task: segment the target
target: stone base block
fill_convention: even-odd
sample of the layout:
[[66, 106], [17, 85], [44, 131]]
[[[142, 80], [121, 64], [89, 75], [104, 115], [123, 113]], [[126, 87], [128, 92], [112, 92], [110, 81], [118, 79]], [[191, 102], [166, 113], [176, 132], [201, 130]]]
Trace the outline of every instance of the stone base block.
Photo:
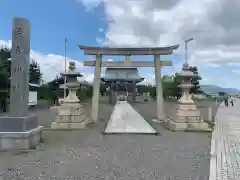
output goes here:
[[186, 111], [189, 110], [197, 110], [197, 106], [194, 104], [178, 104], [178, 105], [177, 109], [186, 110]]
[[188, 116], [190, 117], [193, 116], [191, 117], [196, 116], [200, 116], [200, 111], [196, 110], [187, 110], [177, 109], [176, 112], [177, 115], [182, 116]]
[[84, 129], [88, 123], [90, 123], [88, 118], [85, 115], [84, 109], [82, 105], [73, 107], [63, 106], [61, 106], [53, 108], [52, 109], [55, 115], [55, 121], [51, 124], [51, 128], [54, 129]]
[[54, 121], [51, 125], [51, 128], [54, 129], [84, 129], [89, 122], [86, 121], [81, 123], [71, 122], [58, 122]]
[[189, 122], [188, 125], [189, 128], [198, 129], [209, 129], [210, 128], [208, 123], [203, 122], [197, 123], [195, 123]]
[[210, 125], [204, 122], [195, 123], [187, 122], [176, 122], [170, 119], [166, 122], [167, 127], [171, 130], [176, 131], [204, 131], [208, 132], [213, 130], [208, 126]]
[[38, 126], [38, 127], [25, 132], [0, 132], [0, 150], [23, 150], [35, 148], [40, 142], [42, 138], [42, 130], [43, 126]]
[[184, 123], [188, 122], [188, 123], [190, 122], [195, 123], [199, 123], [201, 119], [201, 115], [199, 110], [187, 110], [177, 109], [175, 114], [172, 118], [171, 116], [171, 119], [174, 119], [175, 122], [179, 122]]
[[23, 117], [5, 116], [0, 117], [0, 132], [24, 132], [29, 131], [38, 127], [38, 119], [36, 115], [34, 114], [30, 114], [28, 115]]
[[176, 115], [171, 118], [174, 119], [176, 122], [181, 123], [190, 123], [188, 122], [195, 123], [199, 123], [201, 121], [201, 117], [199, 116], [186, 116], [180, 115]]

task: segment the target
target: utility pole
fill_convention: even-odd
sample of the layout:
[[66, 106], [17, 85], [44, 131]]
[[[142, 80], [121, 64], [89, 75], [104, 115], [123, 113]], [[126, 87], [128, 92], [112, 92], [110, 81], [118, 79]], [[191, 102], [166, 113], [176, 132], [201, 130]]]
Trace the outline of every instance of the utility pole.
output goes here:
[[188, 46], [187, 46], [189, 42], [194, 40], [194, 38], [190, 38], [186, 40], [185, 41], [185, 64], [188, 64]]
[[[65, 37], [64, 44], [64, 49], [65, 63], [65, 74], [67, 71], [67, 64], [66, 51], [67, 40]], [[64, 98], [66, 98], [66, 76], [64, 76]]]

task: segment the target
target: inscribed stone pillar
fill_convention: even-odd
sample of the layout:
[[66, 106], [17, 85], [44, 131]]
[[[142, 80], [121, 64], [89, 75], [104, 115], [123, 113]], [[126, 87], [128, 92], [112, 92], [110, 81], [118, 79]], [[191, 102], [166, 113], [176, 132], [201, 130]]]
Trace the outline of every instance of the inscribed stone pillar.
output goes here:
[[11, 93], [10, 100], [10, 115], [15, 117], [18, 116], [20, 117], [27, 116], [28, 112], [29, 90], [29, 74], [30, 52], [30, 27], [29, 22], [25, 19], [18, 19], [14, 21], [13, 25], [12, 38], [13, 36], [12, 45], [12, 49], [11, 72], [11, 84], [10, 95]]
[[95, 123], [98, 119], [98, 114], [99, 100], [100, 84], [101, 67], [101, 63], [102, 57], [101, 55], [96, 55], [96, 61], [94, 77], [93, 89], [92, 106], [92, 119]]
[[165, 119], [164, 100], [163, 97], [163, 93], [161, 77], [161, 66], [160, 55], [154, 55], [155, 69], [155, 77], [156, 87], [157, 103], [157, 118], [160, 122], [161, 121]]
[[15, 150], [24, 149], [35, 148], [40, 141], [41, 137], [42, 126], [38, 126], [38, 120], [36, 115], [32, 113], [28, 113], [29, 89], [29, 74], [30, 48], [30, 28], [29, 21], [25, 19], [21, 18], [14, 18], [13, 22], [12, 39], [11, 73], [10, 100], [10, 113], [6, 116], [0, 116], [0, 150]]

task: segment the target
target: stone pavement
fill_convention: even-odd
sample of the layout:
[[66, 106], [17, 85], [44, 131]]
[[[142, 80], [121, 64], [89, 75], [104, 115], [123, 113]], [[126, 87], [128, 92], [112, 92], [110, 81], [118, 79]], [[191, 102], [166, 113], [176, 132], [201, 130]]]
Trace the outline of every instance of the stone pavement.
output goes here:
[[135, 110], [133, 108], [127, 101], [119, 101], [115, 105], [109, 121], [106, 128], [105, 133], [139, 133], [154, 134], [157, 132], [150, 126], [152, 125], [148, 124], [146, 120]]
[[226, 108], [222, 102], [219, 108], [216, 117], [216, 124], [214, 130], [212, 134], [211, 147], [210, 173], [209, 180], [240, 180], [240, 117], [240, 100], [235, 98], [235, 107], [230, 106]]
[[[62, 132], [58, 131], [44, 132], [44, 142], [35, 150], [11, 152], [0, 152], [0, 180], [74, 180], [208, 180], [209, 176], [210, 154], [210, 146], [211, 134], [205, 133], [175, 132], [166, 131], [160, 124], [152, 124], [159, 134], [155, 136], [138, 134], [134, 135], [125, 134], [121, 135], [104, 135], [102, 134], [110, 117], [112, 110], [112, 106], [104, 102], [100, 104], [100, 120], [95, 124], [89, 125], [87, 129], [79, 131], [68, 131]], [[151, 121], [153, 115], [151, 109], [156, 109], [154, 104], [145, 104], [142, 108], [140, 104], [137, 107], [146, 112], [143, 119]], [[51, 118], [46, 118], [49, 116], [46, 111], [41, 110], [38, 115], [42, 125], [48, 125]]]

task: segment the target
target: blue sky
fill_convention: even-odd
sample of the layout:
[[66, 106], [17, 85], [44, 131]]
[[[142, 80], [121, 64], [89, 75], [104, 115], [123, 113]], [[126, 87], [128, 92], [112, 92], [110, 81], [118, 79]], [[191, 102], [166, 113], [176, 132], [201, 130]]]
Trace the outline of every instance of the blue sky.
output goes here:
[[[107, 26], [104, 15], [105, 17], [102, 6], [92, 11], [87, 11], [86, 7], [76, 1], [66, 0], [44, 0], [38, 1], [26, 0], [22, 1], [14, 0], [3, 0], [1, 3], [1, 7], [5, 7], [0, 12], [0, 17], [1, 27], [5, 27], [0, 29], [0, 39], [7, 40], [11, 40], [11, 33], [12, 19], [15, 17], [23, 17], [28, 19], [31, 24], [31, 48], [35, 51], [45, 54], [55, 54], [64, 55], [64, 38], [67, 37], [67, 57], [81, 61], [89, 59], [93, 61], [94, 57], [84, 56], [82, 52], [78, 49], [77, 44], [81, 44], [91, 46], [99, 46], [95, 38], [104, 38], [104, 31], [106, 31]], [[141, 68], [140, 71], [144, 76], [153, 72], [152, 68]], [[133, 59], [146, 60], [151, 60], [151, 57], [133, 57]], [[124, 57], [104, 57], [104, 59], [112, 58], [116, 60], [122, 60]], [[92, 70], [92, 68], [86, 68], [82, 71], [87, 72]], [[172, 70], [171, 67], [164, 70], [165, 73]], [[163, 57], [163, 59], [170, 59], [167, 57]]]
[[[104, 14], [101, 8], [96, 9], [94, 12], [89, 12], [82, 4], [75, 1], [63, 0], [44, 0], [38, 1], [26, 0], [22, 1], [14, 0], [1, 0], [1, 7], [0, 16], [1, 27], [5, 27], [0, 29], [0, 37], [4, 40], [11, 40], [11, 33], [12, 19], [15, 17], [23, 17], [28, 19], [31, 24], [31, 48], [36, 51], [46, 54], [55, 54], [64, 55], [64, 38], [67, 37], [67, 56], [81, 61], [87, 59], [94, 59], [91, 57], [84, 56], [82, 52], [78, 49], [77, 44], [82, 44], [92, 46], [99, 46], [96, 40], [96, 37], [103, 37], [105, 32], [100, 32], [99, 29], [106, 29], [107, 25], [104, 20]], [[117, 60], [121, 58], [116, 58]]]
[[31, 24], [31, 47], [35, 50], [44, 53], [48, 53], [63, 54], [63, 49], [64, 36], [68, 39], [68, 55], [74, 58], [79, 58], [80, 53], [77, 47], [78, 42], [79, 43], [91, 45], [97, 45], [96, 40], [96, 36], [100, 36], [103, 34], [99, 33], [99, 28], [105, 28], [106, 24], [98, 18], [103, 15], [99, 9], [93, 13], [87, 13], [83, 5], [75, 1], [63, 0], [44, 0], [38, 1], [26, 0], [22, 1], [14, 0], [1, 0], [1, 8], [0, 17], [1, 27], [5, 27], [0, 29], [0, 36], [6, 40], [11, 39], [11, 32], [12, 20], [14, 16], [27, 18]]
[[[133, 35], [136, 37], [137, 31], [132, 32], [137, 26], [137, 24], [131, 23], [132, 29], [128, 33], [132, 33], [129, 39], [127, 38], [121, 38], [122, 34], [121, 33], [130, 27], [127, 23], [132, 16], [129, 13], [129, 19], [125, 18], [125, 22], [123, 19], [119, 20], [119, 16], [114, 15], [120, 7], [115, 10], [108, 9], [112, 7], [112, 9], [116, 7], [106, 3], [105, 5], [96, 6], [89, 11], [88, 2], [97, 2], [101, 0], [91, 0], [87, 1], [81, 0], [20, 0], [1, 0], [0, 5], [1, 9], [0, 14], [0, 39], [3, 45], [6, 41], [11, 40], [12, 17], [23, 17], [29, 20], [31, 24], [31, 48], [34, 52], [32, 56], [39, 62], [42, 70], [48, 79], [63, 70], [62, 63], [64, 63], [64, 38], [67, 37], [67, 55], [70, 60], [81, 62], [84, 60], [94, 60], [94, 57], [85, 56], [78, 48], [76, 44], [81, 44], [91, 46], [99, 46], [99, 38], [102, 42], [106, 41], [109, 45], [116, 44], [124, 40], [128, 43], [134, 42]], [[201, 56], [197, 56], [194, 51], [197, 43], [195, 42], [190, 53], [194, 54], [191, 62], [199, 67], [201, 75], [203, 75], [204, 79], [203, 83], [206, 84], [226, 85], [228, 87], [235, 87], [239, 88], [240, 84], [230, 83], [232, 79], [238, 80], [239, 76], [239, 68], [226, 65], [220, 65], [214, 61], [205, 66], [206, 62], [202, 60], [200, 61]], [[173, 60], [174, 67], [167, 67], [163, 69], [163, 74], [172, 74], [172, 73], [180, 70], [180, 67], [183, 61], [183, 53], [181, 52], [168, 57], [162, 57], [163, 60]], [[143, 76], [149, 78], [150, 82], [154, 72], [152, 68], [141, 68], [139, 73]], [[171, 41], [175, 36], [170, 33], [171, 37], [167, 39], [171, 46], [182, 41], [176, 36], [175, 41]], [[92, 76], [93, 68], [88, 68], [82, 67], [78, 70]], [[133, 57], [133, 59], [144, 60], [152, 60], [152, 57]], [[105, 60], [109, 59], [122, 60], [124, 57], [104, 57]], [[159, 29], [160, 42], [161, 41], [165, 40], [165, 34], [161, 34]], [[111, 17], [115, 24], [107, 22], [107, 18], [109, 19]], [[112, 40], [107, 40], [106, 35], [111, 35]], [[215, 55], [212, 50], [208, 57]], [[228, 74], [232, 75], [227, 78], [223, 76]], [[144, 45], [148, 40], [147, 38], [144, 43], [139, 43]], [[220, 83], [225, 78], [225, 83]], [[145, 37], [150, 36], [151, 32]], [[200, 51], [196, 48], [196, 52]], [[134, 6], [132, 5], [132, 10]], [[112, 27], [114, 25], [115, 29]]]

